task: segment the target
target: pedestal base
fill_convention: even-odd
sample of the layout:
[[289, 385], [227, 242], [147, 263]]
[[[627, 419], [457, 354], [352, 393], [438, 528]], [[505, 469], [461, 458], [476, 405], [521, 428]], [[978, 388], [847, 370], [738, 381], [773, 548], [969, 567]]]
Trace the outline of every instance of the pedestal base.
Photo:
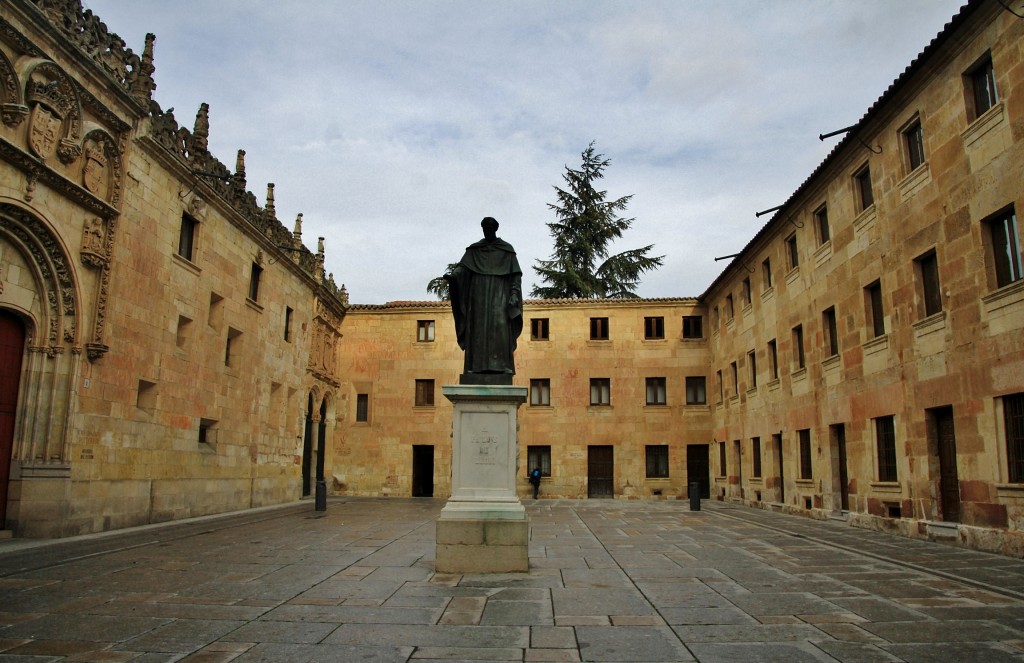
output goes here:
[[449, 520], [439, 519], [436, 524], [435, 571], [442, 573], [494, 573], [527, 572], [529, 568], [528, 557], [528, 524], [527, 520]]

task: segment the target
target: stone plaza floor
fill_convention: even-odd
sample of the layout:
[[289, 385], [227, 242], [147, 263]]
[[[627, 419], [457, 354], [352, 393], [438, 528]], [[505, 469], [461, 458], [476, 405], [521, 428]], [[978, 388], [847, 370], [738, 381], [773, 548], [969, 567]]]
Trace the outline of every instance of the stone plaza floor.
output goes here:
[[0, 541], [0, 662], [86, 661], [97, 662], [302, 662], [559, 661], [842, 662], [1024, 661], [1024, 561], [712, 501], [697, 513], [678, 501], [548, 500], [526, 501], [531, 527], [529, 574], [445, 575], [433, 572], [434, 524], [444, 500], [401, 498], [345, 498], [330, 501], [327, 512], [317, 513], [310, 502], [51, 542]]

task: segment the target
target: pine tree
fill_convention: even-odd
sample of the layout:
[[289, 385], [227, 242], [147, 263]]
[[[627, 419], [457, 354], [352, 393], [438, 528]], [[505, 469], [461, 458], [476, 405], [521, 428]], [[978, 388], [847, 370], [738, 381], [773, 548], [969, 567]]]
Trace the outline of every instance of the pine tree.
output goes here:
[[530, 296], [541, 298], [635, 298], [641, 275], [662, 265], [664, 256], [648, 256], [654, 245], [609, 255], [609, 245], [629, 228], [635, 219], [620, 217], [633, 195], [625, 196], [613, 201], [606, 201], [607, 192], [595, 189], [595, 182], [604, 177], [603, 170], [612, 162], [596, 152], [593, 141], [582, 154], [582, 164], [579, 170], [567, 167], [563, 178], [568, 188], [555, 187], [558, 202], [547, 206], [555, 213], [556, 221], [547, 224], [554, 240], [554, 250], [550, 260], [537, 260], [534, 269], [546, 285], [534, 285]]
[[436, 277], [430, 280], [426, 288], [427, 292], [434, 294], [441, 301], [447, 301], [450, 299], [449, 284], [445, 277], [450, 274], [458, 265], [458, 263], [449, 263], [446, 269], [445, 275]]

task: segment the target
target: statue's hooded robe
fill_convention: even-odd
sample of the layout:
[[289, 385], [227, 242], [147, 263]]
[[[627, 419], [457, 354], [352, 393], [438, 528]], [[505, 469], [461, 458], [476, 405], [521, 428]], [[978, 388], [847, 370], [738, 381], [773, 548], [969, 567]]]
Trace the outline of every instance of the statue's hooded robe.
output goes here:
[[464, 373], [497, 373], [514, 374], [513, 354], [523, 327], [521, 285], [522, 274], [513, 246], [498, 238], [491, 240], [483, 239], [469, 246], [457, 267], [449, 277], [449, 289], [459, 347], [465, 351]]

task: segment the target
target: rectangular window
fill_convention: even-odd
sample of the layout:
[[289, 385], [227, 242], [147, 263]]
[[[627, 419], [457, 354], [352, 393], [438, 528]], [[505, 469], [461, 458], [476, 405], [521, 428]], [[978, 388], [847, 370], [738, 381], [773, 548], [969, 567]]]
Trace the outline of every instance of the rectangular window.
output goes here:
[[238, 357], [240, 350], [240, 337], [243, 333], [236, 329], [229, 327], [225, 347], [225, 366], [233, 367], [237, 367], [239, 362]]
[[742, 302], [744, 306], [750, 306], [752, 302], [751, 287], [751, 282], [749, 277], [745, 277], [742, 281], [741, 286], [741, 290]]
[[788, 261], [788, 266], [790, 270], [795, 269], [799, 266], [799, 255], [797, 237], [795, 233], [785, 239], [787, 257]]
[[645, 317], [644, 319], [645, 339], [664, 339], [664, 317], [659, 316], [657, 317]]
[[727, 459], [726, 444], [724, 441], [719, 443], [719, 476], [724, 477], [727, 475]]
[[646, 445], [646, 478], [669, 478], [669, 458], [668, 445]]
[[531, 340], [540, 341], [549, 340], [549, 320], [546, 318], [533, 318], [530, 325], [531, 333]]
[[993, 65], [990, 56], [986, 58], [976, 66], [967, 74], [973, 103], [973, 115], [972, 120], [978, 118], [998, 103], [998, 97], [996, 89]]
[[903, 131], [903, 138], [906, 151], [909, 170], [913, 171], [925, 162], [925, 157], [923, 139], [923, 133], [920, 120], [916, 120]]
[[435, 339], [435, 320], [417, 320], [417, 342], [433, 342]]
[[530, 406], [550, 406], [550, 379], [530, 379]]
[[730, 321], [734, 319], [734, 309], [733, 294], [726, 295], [725, 306], [726, 320]]
[[259, 302], [259, 296], [261, 277], [263, 269], [259, 264], [253, 262], [251, 266], [251, 272], [248, 297], [252, 302]]
[[703, 339], [702, 316], [683, 316], [683, 339]]
[[882, 295], [882, 289], [880, 281], [876, 281], [865, 288], [865, 301], [867, 313], [867, 322], [870, 329], [872, 338], [877, 338], [885, 334], [884, 315]]
[[767, 290], [773, 287], [772, 277], [771, 264], [770, 258], [766, 257], [762, 263], [762, 268], [763, 290]]
[[533, 469], [540, 469], [541, 476], [546, 477], [551, 477], [551, 449], [550, 445], [529, 445], [527, 456], [527, 471], [531, 473]]
[[878, 466], [878, 480], [882, 482], [897, 482], [897, 462], [894, 417], [890, 415], [874, 419], [875, 426]]
[[590, 318], [590, 340], [609, 340], [609, 331], [608, 318], [604, 317], [598, 318]]
[[713, 332], [717, 333], [719, 330], [720, 319], [719, 308], [717, 305], [713, 307], [711, 319], [712, 319], [712, 326]]
[[797, 431], [798, 437], [800, 472], [800, 479], [808, 480], [813, 478], [812, 470], [811, 441], [810, 429], [802, 429]]
[[209, 449], [216, 449], [217, 435], [217, 420], [201, 418], [198, 433], [198, 444]]
[[829, 225], [827, 205], [821, 205], [813, 214], [815, 226], [818, 236], [819, 244], [824, 244], [830, 241], [830, 229]]
[[920, 293], [923, 303], [925, 317], [941, 312], [943, 308], [936, 252], [934, 250], [916, 259], [918, 276], [920, 281]]
[[804, 339], [802, 325], [799, 325], [793, 328], [793, 356], [795, 365], [797, 370], [805, 368], [806, 362], [804, 347]]
[[870, 168], [866, 163], [861, 169], [854, 174], [854, 180], [856, 195], [858, 206], [858, 211], [863, 211], [869, 208], [873, 205], [873, 194], [871, 181]]
[[193, 261], [195, 240], [196, 232], [198, 224], [196, 220], [184, 212], [182, 215], [177, 253], [181, 257], [189, 261]]
[[434, 379], [417, 379], [415, 382], [415, 405], [419, 407], [430, 407], [434, 406]]
[[293, 309], [290, 307], [285, 307], [285, 313], [283, 338], [287, 342], [291, 342], [291, 332], [293, 313]]
[[369, 395], [362, 392], [361, 394], [357, 394], [356, 403], [356, 422], [368, 422], [368, 417]]
[[761, 445], [759, 437], [753, 437], [751, 440], [752, 454], [752, 476], [755, 478], [760, 478], [762, 473], [761, 462]]
[[610, 378], [591, 378], [590, 383], [590, 405], [595, 406], [610, 406]]
[[748, 385], [748, 389], [753, 389], [757, 387], [757, 377], [756, 354], [754, 350], [747, 352], [748, 375], [749, 384]]
[[702, 376], [688, 376], [685, 378], [686, 392], [686, 405], [702, 405], [706, 404], [706, 377]]
[[839, 351], [836, 312], [833, 306], [823, 312], [823, 328], [826, 356], [831, 357], [837, 355]]
[[737, 362], [731, 362], [730, 366], [730, 370], [732, 385], [732, 391], [733, 395], [738, 395], [739, 391], [738, 382], [738, 366]]
[[778, 370], [778, 364], [777, 341], [774, 338], [767, 343], [768, 350], [769, 368], [770, 375], [772, 380], [778, 379], [779, 375]]
[[1017, 224], [1013, 207], [1006, 211], [998, 214], [986, 222], [990, 234], [993, 260], [997, 287], [1002, 287], [1022, 278], [1022, 264], [1020, 242]]
[[722, 403], [724, 398], [724, 384], [722, 372], [720, 369], [716, 373], [717, 384], [718, 388], [718, 403]]
[[1018, 393], [1002, 397], [1003, 419], [1007, 450], [1008, 479], [1010, 483], [1024, 483], [1024, 393]]
[[664, 405], [667, 403], [666, 394], [666, 378], [662, 377], [648, 377], [646, 380], [646, 405]]

